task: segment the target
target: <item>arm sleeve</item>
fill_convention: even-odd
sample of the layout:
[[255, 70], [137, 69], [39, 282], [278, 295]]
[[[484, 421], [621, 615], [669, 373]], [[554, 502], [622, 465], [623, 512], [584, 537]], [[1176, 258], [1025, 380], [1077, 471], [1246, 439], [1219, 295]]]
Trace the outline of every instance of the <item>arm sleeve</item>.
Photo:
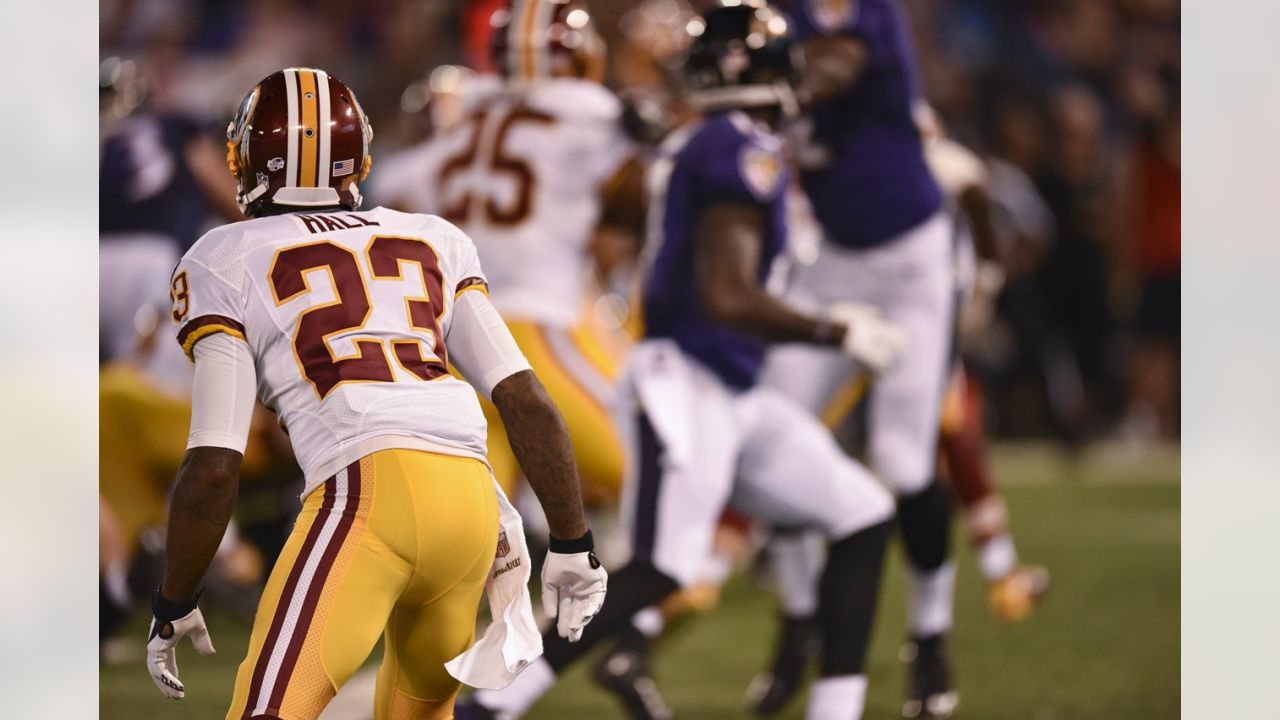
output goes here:
[[196, 447], [223, 447], [243, 453], [246, 447], [256, 396], [256, 381], [254, 364], [248, 345], [223, 333], [208, 338], [194, 347], [195, 372], [193, 386], [191, 422], [187, 445], [188, 449]]
[[491, 395], [493, 388], [504, 379], [518, 372], [530, 369], [530, 365], [519, 348], [504, 322], [483, 292], [461, 292], [455, 303], [447, 340], [450, 357], [470, 383], [488, 399]]

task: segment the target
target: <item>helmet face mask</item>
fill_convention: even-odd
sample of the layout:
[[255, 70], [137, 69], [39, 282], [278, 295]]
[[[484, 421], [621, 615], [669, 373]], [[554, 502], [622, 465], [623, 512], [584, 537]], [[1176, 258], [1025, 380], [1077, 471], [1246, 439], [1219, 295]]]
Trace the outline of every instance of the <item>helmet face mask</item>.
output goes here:
[[270, 207], [343, 207], [357, 210], [362, 200], [356, 182], [364, 180], [371, 163], [369, 148], [373, 129], [350, 88], [321, 70], [306, 68], [288, 68], [267, 77], [247, 93], [227, 130], [228, 165], [238, 184], [237, 203], [244, 214], [251, 217], [263, 214]]
[[783, 15], [761, 0], [737, 0], [718, 5], [686, 24], [685, 30], [691, 38], [683, 62], [684, 81], [691, 103], [703, 111], [761, 108], [779, 108], [786, 116], [799, 112], [795, 90], [801, 58], [793, 42], [789, 24]]

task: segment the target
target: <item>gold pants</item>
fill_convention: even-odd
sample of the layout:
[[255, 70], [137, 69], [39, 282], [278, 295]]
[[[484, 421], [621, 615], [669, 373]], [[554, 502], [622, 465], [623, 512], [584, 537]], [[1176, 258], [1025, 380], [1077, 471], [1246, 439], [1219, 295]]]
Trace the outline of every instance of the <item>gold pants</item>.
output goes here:
[[495, 553], [499, 527], [498, 504], [489, 469], [479, 460], [406, 450], [389, 450], [371, 454], [343, 470], [307, 495], [291, 535], [269, 578], [254, 623], [248, 655], [240, 666], [228, 720], [264, 717], [285, 720], [313, 720], [369, 655], [380, 636], [386, 635], [385, 654], [377, 679], [375, 717], [379, 720], [444, 720], [451, 717], [460, 684], [445, 671], [444, 663], [472, 645], [478, 606]]

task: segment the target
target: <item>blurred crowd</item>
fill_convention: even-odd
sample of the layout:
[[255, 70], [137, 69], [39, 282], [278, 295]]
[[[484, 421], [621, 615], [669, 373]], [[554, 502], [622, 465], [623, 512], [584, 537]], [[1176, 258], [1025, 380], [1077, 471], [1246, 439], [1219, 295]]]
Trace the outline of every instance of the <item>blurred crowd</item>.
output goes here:
[[[1175, 0], [902, 0], [912, 17], [926, 95], [949, 134], [988, 160], [990, 191], [1001, 216], [1008, 281], [1000, 298], [998, 320], [963, 348], [987, 388], [991, 430], [997, 437], [1053, 435], [1071, 448], [1103, 436], [1142, 441], [1177, 438], [1179, 422], [1180, 264], [1180, 9]], [[452, 0], [367, 0], [360, 2], [281, 0], [102, 0], [101, 56], [125, 60], [104, 66], [104, 73], [136, 72], [145, 82], [145, 102], [152, 111], [177, 111], [195, 119], [216, 143], [243, 90], [276, 69], [292, 65], [320, 65], [356, 88], [375, 127], [374, 155], [383, 157], [419, 136], [421, 104], [411, 89], [440, 64], [485, 64], [488, 43], [476, 29], [496, 2]], [[589, 2], [612, 50], [609, 78], [616, 88], [633, 81], [626, 63], [655, 38], [630, 31], [640, 4], [650, 13], [675, 13], [677, 0]], [[117, 94], [104, 110], [103, 137], [131, 110], [131, 98]], [[221, 208], [211, 203], [209, 226]]]

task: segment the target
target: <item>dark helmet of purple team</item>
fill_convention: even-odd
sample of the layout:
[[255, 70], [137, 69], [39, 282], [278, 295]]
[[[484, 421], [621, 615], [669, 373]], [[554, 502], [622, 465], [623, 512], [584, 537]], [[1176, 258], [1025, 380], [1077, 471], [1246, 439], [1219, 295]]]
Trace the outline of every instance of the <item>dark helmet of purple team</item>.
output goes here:
[[685, 30], [689, 38], [682, 69], [690, 100], [697, 107], [706, 111], [775, 107], [790, 115], [797, 111], [796, 88], [800, 61], [790, 24], [781, 12], [763, 0], [718, 0], [711, 8], [686, 23]]

